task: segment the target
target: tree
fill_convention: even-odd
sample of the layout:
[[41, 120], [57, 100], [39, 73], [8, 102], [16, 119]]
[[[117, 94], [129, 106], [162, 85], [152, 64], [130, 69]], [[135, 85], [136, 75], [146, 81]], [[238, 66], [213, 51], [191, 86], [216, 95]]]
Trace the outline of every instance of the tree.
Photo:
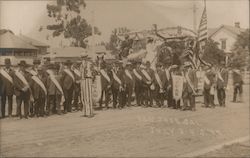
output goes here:
[[213, 39], [208, 39], [207, 43], [206, 44], [204, 49], [204, 53], [202, 57], [202, 61], [203, 59], [204, 61], [213, 65], [219, 65], [220, 62], [225, 60], [225, 54], [223, 50], [219, 49], [218, 45], [219, 43], [212, 40]]
[[[86, 44], [84, 43], [84, 39], [91, 35], [92, 35], [92, 26], [89, 24], [87, 22], [80, 14], [81, 14], [81, 10], [85, 9], [86, 5], [85, 1], [83, 0], [57, 0], [55, 4], [47, 4], [47, 8], [48, 16], [54, 20], [54, 24], [47, 25], [47, 30], [51, 30], [52, 32], [52, 36], [54, 37], [62, 35], [66, 38], [71, 40], [71, 45], [78, 47], [86, 47]], [[100, 34], [100, 32], [97, 27], [94, 27], [94, 30], [95, 34]], [[42, 28], [40, 28], [41, 32]]]
[[235, 43], [234, 44], [232, 51], [233, 52], [230, 58], [230, 61], [229, 66], [232, 68], [241, 68], [246, 67], [249, 62], [249, 34], [249, 29], [247, 29], [247, 30], [239, 34]]

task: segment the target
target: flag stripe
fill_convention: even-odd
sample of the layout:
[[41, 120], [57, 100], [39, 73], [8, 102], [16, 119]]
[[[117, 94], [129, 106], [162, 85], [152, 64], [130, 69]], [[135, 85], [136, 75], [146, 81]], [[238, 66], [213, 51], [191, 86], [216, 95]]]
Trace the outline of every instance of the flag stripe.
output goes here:
[[200, 23], [198, 31], [198, 37], [199, 41], [201, 41], [205, 39], [207, 39], [207, 33], [208, 35], [207, 30], [207, 20], [206, 7], [205, 7], [202, 14]]

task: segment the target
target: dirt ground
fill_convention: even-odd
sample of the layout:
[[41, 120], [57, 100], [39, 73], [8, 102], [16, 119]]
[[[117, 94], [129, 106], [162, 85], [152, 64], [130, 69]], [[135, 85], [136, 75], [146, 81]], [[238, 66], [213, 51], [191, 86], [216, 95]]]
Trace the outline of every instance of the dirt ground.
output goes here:
[[[201, 102], [197, 106], [197, 111], [182, 111], [165, 108], [150, 108], [132, 107], [119, 110], [112, 109], [108, 110], [96, 111], [94, 118], [87, 118], [83, 117], [81, 112], [69, 113], [65, 115], [56, 115], [44, 118], [32, 118], [27, 120], [15, 118], [8, 118], [1, 120], [0, 151], [2, 157], [26, 156], [35, 157], [74, 157], [78, 156], [93, 157], [101, 156], [110, 157], [167, 157], [180, 156], [232, 140], [249, 135], [249, 87], [245, 87], [245, 103], [234, 103], [230, 102], [232, 98], [232, 92], [228, 91], [227, 108], [217, 107], [213, 109], [201, 107]], [[229, 147], [225, 147], [224, 152], [212, 152], [204, 156], [230, 156], [230, 152], [239, 149], [243, 155], [243, 149], [234, 145]], [[238, 154], [231, 153], [237, 156]]]

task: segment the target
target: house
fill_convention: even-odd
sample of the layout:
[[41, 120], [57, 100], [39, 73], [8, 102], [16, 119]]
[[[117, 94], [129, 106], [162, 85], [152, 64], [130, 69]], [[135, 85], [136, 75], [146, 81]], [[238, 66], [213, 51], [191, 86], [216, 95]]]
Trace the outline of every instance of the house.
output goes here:
[[209, 38], [219, 43], [219, 48], [223, 50], [228, 55], [232, 53], [232, 51], [231, 51], [233, 47], [235, 42], [236, 42], [237, 38], [240, 33], [245, 31], [246, 29], [241, 28], [239, 22], [236, 22], [234, 26], [225, 25], [221, 25], [219, 28], [209, 29], [208, 30], [208, 38]]
[[48, 53], [47, 50], [49, 47], [49, 45], [47, 44], [45, 44], [39, 41], [34, 39], [21, 34], [22, 35], [19, 35], [20, 38], [27, 43], [28, 43], [33, 46], [37, 48], [38, 48], [38, 57], [42, 57], [41, 56], [46, 54]]
[[15, 35], [10, 31], [6, 31], [0, 34], [0, 64], [1, 66], [4, 62], [5, 57], [6, 58], [10, 58], [13, 65], [16, 65], [21, 60], [27, 60], [25, 61], [29, 64], [32, 64], [34, 58], [37, 58], [38, 50], [39, 49], [35, 47], [28, 43], [27, 43], [24, 41], [19, 37]]

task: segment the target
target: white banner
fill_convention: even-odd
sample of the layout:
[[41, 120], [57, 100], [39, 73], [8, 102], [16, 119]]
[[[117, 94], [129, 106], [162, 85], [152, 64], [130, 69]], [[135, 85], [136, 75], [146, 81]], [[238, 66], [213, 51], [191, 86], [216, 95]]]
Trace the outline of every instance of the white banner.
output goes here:
[[95, 78], [94, 82], [92, 82], [92, 95], [94, 103], [95, 106], [99, 101], [101, 97], [101, 77], [100, 75], [96, 75]]
[[176, 100], [180, 100], [182, 98], [183, 86], [184, 79], [183, 76], [176, 75], [172, 75], [173, 81], [173, 98]]

